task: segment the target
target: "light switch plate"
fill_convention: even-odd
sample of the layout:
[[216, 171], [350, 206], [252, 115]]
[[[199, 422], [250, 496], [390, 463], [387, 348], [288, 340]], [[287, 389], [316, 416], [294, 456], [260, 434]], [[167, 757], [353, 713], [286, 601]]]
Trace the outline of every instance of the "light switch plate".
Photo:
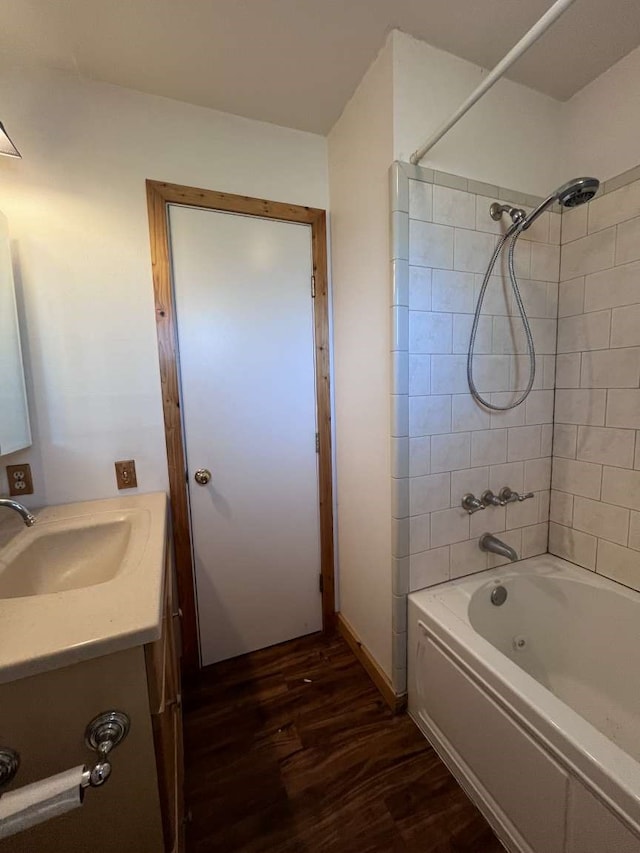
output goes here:
[[22, 464], [10, 465], [6, 467], [9, 486], [9, 492], [10, 496], [22, 496], [34, 493], [33, 483], [30, 465], [26, 463]]
[[126, 460], [122, 461], [116, 461], [115, 464], [117, 486], [119, 490], [133, 488], [137, 488], [137, 478], [135, 464], [135, 460]]

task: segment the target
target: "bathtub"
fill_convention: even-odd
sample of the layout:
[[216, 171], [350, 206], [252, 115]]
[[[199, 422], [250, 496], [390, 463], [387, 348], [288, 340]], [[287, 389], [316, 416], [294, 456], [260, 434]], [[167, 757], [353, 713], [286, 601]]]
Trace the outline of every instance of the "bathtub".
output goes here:
[[[640, 853], [640, 594], [560, 559], [547, 554], [410, 594], [408, 609], [408, 705], [411, 716], [485, 816], [508, 851], [516, 853]], [[490, 593], [499, 586], [508, 593], [503, 604], [493, 605]]]

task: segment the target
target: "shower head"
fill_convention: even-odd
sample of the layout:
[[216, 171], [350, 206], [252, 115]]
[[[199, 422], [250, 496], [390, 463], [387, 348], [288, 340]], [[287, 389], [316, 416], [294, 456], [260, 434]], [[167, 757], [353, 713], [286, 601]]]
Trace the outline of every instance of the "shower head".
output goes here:
[[556, 201], [562, 206], [568, 208], [576, 207], [591, 200], [595, 196], [600, 184], [598, 179], [591, 177], [580, 177], [572, 180], [564, 184], [546, 199], [535, 209], [524, 218], [520, 230], [527, 230], [536, 219], [549, 207]]

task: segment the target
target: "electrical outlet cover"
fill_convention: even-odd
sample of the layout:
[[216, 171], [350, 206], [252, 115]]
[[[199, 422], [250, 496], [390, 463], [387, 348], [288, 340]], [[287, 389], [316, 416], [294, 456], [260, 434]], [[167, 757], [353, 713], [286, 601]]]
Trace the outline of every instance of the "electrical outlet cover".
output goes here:
[[10, 496], [21, 496], [33, 494], [34, 490], [30, 464], [25, 464], [11, 465], [6, 467], [9, 486], [9, 492]]

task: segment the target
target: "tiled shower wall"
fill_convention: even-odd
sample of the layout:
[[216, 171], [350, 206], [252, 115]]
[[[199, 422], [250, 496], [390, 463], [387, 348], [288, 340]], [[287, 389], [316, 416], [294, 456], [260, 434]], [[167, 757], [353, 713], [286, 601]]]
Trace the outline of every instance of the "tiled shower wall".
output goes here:
[[[477, 540], [484, 531], [495, 533], [524, 558], [547, 551], [560, 246], [560, 214], [546, 212], [519, 242], [516, 251], [516, 269], [534, 337], [538, 367], [534, 388], [526, 403], [509, 412], [491, 412], [475, 402], [467, 389], [466, 362], [473, 313], [482, 280], [494, 247], [511, 219], [494, 222], [488, 213], [491, 202], [499, 199], [530, 209], [541, 199], [398, 162], [392, 169], [392, 345], [393, 369], [392, 414], [393, 475], [394, 687], [398, 693], [406, 688], [406, 593], [453, 578], [482, 570], [505, 561], [480, 551]], [[501, 405], [516, 398], [529, 379], [525, 339], [503, 266], [498, 265], [487, 291], [477, 338], [474, 377], [481, 393]], [[464, 493], [479, 495], [489, 487], [495, 492], [506, 485], [521, 493], [533, 491], [535, 498], [503, 507], [491, 507], [470, 516], [460, 506]]]
[[607, 192], [589, 204], [562, 215], [562, 249], [559, 315], [553, 479], [549, 551], [640, 590], [640, 176], [635, 169], [635, 180], [616, 190]]

